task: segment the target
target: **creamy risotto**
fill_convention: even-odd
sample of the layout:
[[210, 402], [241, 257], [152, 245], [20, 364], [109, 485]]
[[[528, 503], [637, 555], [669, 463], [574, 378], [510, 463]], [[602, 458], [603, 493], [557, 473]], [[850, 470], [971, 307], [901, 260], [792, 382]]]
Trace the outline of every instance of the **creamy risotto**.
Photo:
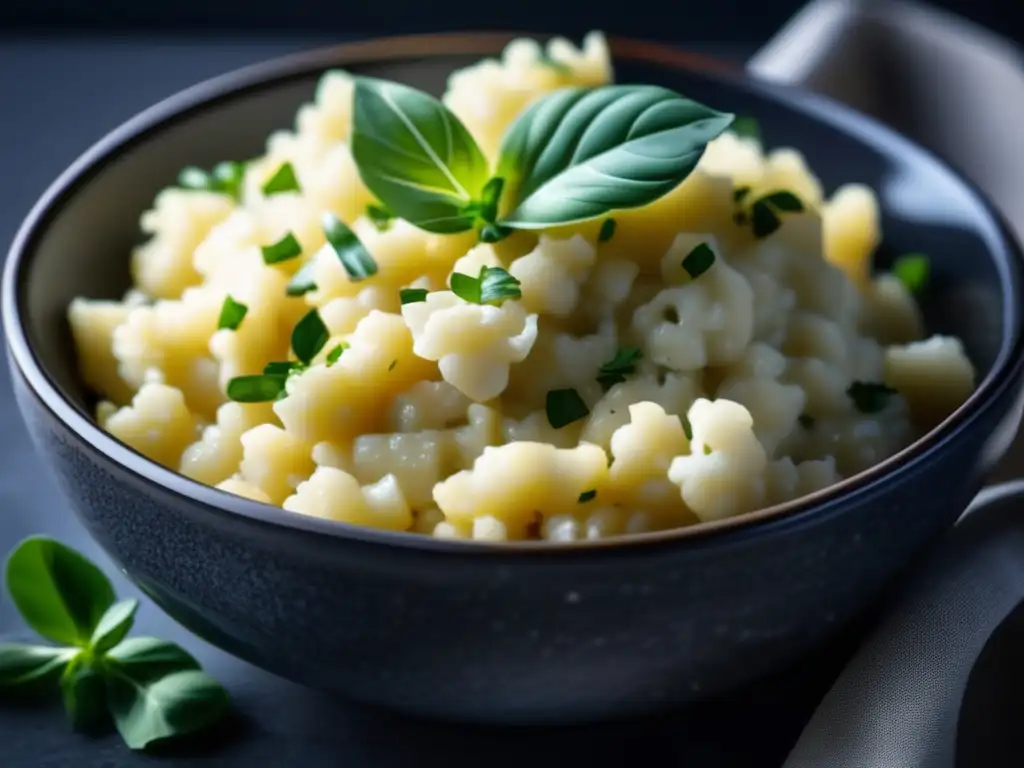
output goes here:
[[[862, 471], [904, 447], [959, 406], [974, 388], [974, 371], [957, 339], [925, 334], [913, 294], [927, 279], [927, 258], [913, 254], [885, 273], [871, 263], [880, 240], [878, 203], [870, 188], [850, 183], [828, 196], [797, 150], [767, 150], [726, 118], [677, 128], [698, 143], [692, 167], [645, 202], [561, 220], [560, 205], [576, 204], [572, 186], [553, 190], [542, 212], [536, 196], [510, 215], [499, 182], [463, 217], [396, 215], [383, 198], [423, 190], [361, 160], [372, 151], [407, 153], [400, 140], [357, 132], [409, 95], [380, 85], [360, 118], [356, 80], [337, 70], [323, 75], [314, 101], [300, 108], [294, 129], [272, 134], [263, 157], [183, 172], [179, 184], [162, 191], [140, 221], [147, 239], [131, 256], [132, 290], [121, 301], [76, 298], [68, 312], [85, 383], [100, 396], [96, 417], [105, 430], [145, 456], [196, 481], [301, 515], [448, 538], [582, 540], [679, 527], [734, 516], [805, 495]], [[434, 102], [443, 147], [478, 147], [461, 155], [462, 177], [485, 180], [498, 167], [512, 123], [545, 96], [551, 104], [570, 86], [607, 95], [611, 110], [648, 93], [677, 105], [664, 90], [615, 91], [606, 42], [595, 32], [582, 43], [515, 41], [497, 58], [452, 73], [442, 102], [461, 125]], [[520, 186], [550, 158], [536, 152]], [[401, 209], [435, 211], [436, 196]], [[569, 155], [593, 139], [583, 129]], [[633, 187], [652, 187], [653, 171]]]

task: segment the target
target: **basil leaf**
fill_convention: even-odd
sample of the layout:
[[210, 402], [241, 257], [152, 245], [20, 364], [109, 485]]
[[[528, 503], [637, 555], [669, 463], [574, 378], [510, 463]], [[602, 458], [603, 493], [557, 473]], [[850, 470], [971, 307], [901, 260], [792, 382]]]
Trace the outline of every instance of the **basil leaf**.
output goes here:
[[582, 398], [575, 389], [550, 390], [546, 396], [546, 414], [550, 425], [555, 429], [559, 429], [585, 417], [589, 414], [589, 410]]
[[295, 273], [287, 285], [286, 290], [286, 295], [295, 297], [301, 296], [308, 292], [318, 289], [313, 277], [315, 266], [315, 259], [310, 259]]
[[882, 383], [854, 381], [847, 390], [847, 394], [853, 402], [855, 408], [862, 413], [869, 414], [880, 412], [884, 409], [893, 395], [897, 394], [897, 391]]
[[230, 295], [225, 298], [218, 321], [218, 329], [222, 329], [237, 330], [247, 313], [248, 309], [246, 305], [236, 301]]
[[287, 232], [279, 241], [267, 246], [261, 246], [261, 252], [265, 263], [270, 265], [290, 260], [295, 258], [301, 255], [302, 249], [301, 245], [295, 237], [293, 233]]
[[597, 491], [594, 489], [581, 493], [578, 499], [578, 503], [586, 503], [592, 500], [596, 497]]
[[113, 661], [131, 677], [139, 682], [150, 682], [174, 672], [200, 669], [199, 663], [186, 651], [175, 643], [151, 637], [133, 637], [126, 639], [109, 651], [106, 658]]
[[315, 356], [322, 350], [329, 338], [329, 331], [320, 316], [316, 308], [314, 308], [301, 318], [292, 331], [291, 340], [291, 346], [296, 355], [302, 363], [309, 365]]
[[752, 208], [751, 217], [753, 234], [758, 238], [764, 238], [778, 230], [781, 226], [781, 222], [777, 215], [767, 204], [762, 201], [757, 201]]
[[226, 388], [226, 395], [232, 401], [245, 403], [268, 402], [280, 399], [286, 392], [286, 376], [280, 375], [250, 375], [235, 377], [228, 381]]
[[284, 162], [262, 186], [262, 191], [265, 196], [272, 196], [278, 194], [292, 192], [301, 192], [301, 188], [294, 170], [294, 168], [290, 162]]
[[892, 273], [902, 282], [910, 293], [919, 294], [926, 288], [930, 275], [930, 260], [928, 256], [922, 253], [912, 253], [898, 257], [893, 264]]
[[489, 176], [489, 163], [471, 135], [455, 115], [433, 96], [404, 85], [372, 78], [356, 78], [353, 98], [352, 155], [364, 183], [373, 195], [395, 215], [422, 229], [437, 233], [453, 233], [470, 230], [475, 226], [475, 214], [466, 208], [478, 201]]
[[214, 680], [199, 670], [191, 669], [173, 672], [151, 681], [134, 677], [132, 668], [114, 662], [107, 665], [107, 701], [116, 726], [126, 744], [133, 750], [143, 749], [154, 742], [203, 730], [221, 718], [227, 710], [228, 698], [224, 689]]
[[40, 635], [60, 643], [85, 647], [104, 613], [115, 601], [114, 589], [104, 574], [81, 554], [50, 538], [32, 537], [21, 542], [8, 558], [6, 568], [6, 584], [13, 601], [27, 624]]
[[479, 278], [480, 288], [480, 303], [500, 305], [504, 300], [521, 298], [521, 282], [502, 268], [484, 266], [481, 271]]
[[691, 278], [696, 279], [707, 271], [715, 262], [715, 253], [707, 243], [701, 243], [692, 250], [683, 260], [681, 265]]
[[786, 212], [800, 212], [804, 210], [804, 206], [802, 202], [796, 195], [791, 192], [785, 191], [777, 191], [760, 198], [765, 202], [777, 209]]
[[326, 363], [328, 368], [338, 361], [343, 353], [349, 346], [346, 342], [340, 342], [326, 355]]
[[450, 288], [454, 294], [468, 303], [481, 304], [480, 279], [462, 273], [453, 272], [450, 278]]
[[617, 221], [613, 218], [608, 218], [602, 223], [598, 237], [598, 242], [607, 242], [613, 237], [617, 226]]
[[426, 297], [429, 292], [427, 289], [422, 289], [409, 288], [400, 290], [400, 300], [402, 305], [425, 301]]
[[489, 180], [481, 192], [480, 199], [480, 218], [487, 223], [494, 223], [498, 215], [501, 195], [504, 188], [505, 180], [500, 177], [496, 177]]
[[500, 222], [518, 229], [535, 229], [587, 220], [617, 209], [640, 207], [659, 198], [680, 184], [695, 168], [708, 142], [722, 133], [732, 123], [733, 115], [718, 112], [661, 87], [647, 85], [612, 85], [595, 88], [563, 88], [537, 100], [518, 117], [504, 136], [499, 153], [498, 173], [514, 191], [512, 212]]
[[333, 214], [328, 212], [323, 214], [322, 221], [325, 234], [328, 241], [347, 273], [351, 281], [355, 282], [363, 280], [376, 274], [378, 270], [378, 266], [372, 256], [352, 230]]
[[134, 599], [126, 599], [116, 603], [104, 613], [92, 636], [90, 649], [94, 655], [102, 655], [122, 641], [133, 626], [135, 613], [138, 607], [138, 601]]
[[747, 116], [735, 118], [729, 130], [739, 138], [756, 141], [758, 144], [762, 144], [762, 136], [759, 122], [755, 118]]
[[484, 225], [480, 230], [479, 237], [480, 242], [492, 244], [505, 239], [514, 231], [512, 228], [496, 224], [489, 224]]
[[92, 729], [106, 720], [108, 715], [105, 684], [103, 675], [90, 664], [84, 655], [80, 655], [68, 665], [60, 681], [61, 694], [66, 714], [73, 728], [80, 731]]
[[391, 225], [394, 219], [394, 215], [383, 206], [372, 204], [366, 205], [366, 216], [373, 224], [378, 231], [382, 232], [387, 230]]
[[0, 688], [41, 688], [48, 683], [53, 683], [60, 677], [67, 665], [80, 651], [75, 649], [28, 645], [13, 643], [0, 643]]

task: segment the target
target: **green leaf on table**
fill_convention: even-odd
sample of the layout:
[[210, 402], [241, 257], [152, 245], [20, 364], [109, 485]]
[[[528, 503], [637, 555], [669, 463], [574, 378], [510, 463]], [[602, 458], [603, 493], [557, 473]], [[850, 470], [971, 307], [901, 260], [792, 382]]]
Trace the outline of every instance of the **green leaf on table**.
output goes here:
[[470, 230], [477, 224], [473, 204], [480, 202], [481, 194], [490, 177], [489, 164], [473, 137], [457, 117], [435, 97], [405, 85], [378, 79], [361, 77], [355, 79], [351, 151], [361, 178], [372, 194], [393, 214], [424, 230], [444, 234]]
[[74, 659], [67, 667], [61, 677], [60, 684], [61, 695], [67, 717], [73, 728], [77, 730], [90, 730], [106, 720], [108, 716], [105, 681], [102, 673], [82, 654]]
[[60, 677], [70, 661], [79, 653], [79, 649], [14, 643], [0, 643], [0, 696], [3, 689], [9, 688], [26, 689], [37, 689], [56, 682]]
[[146, 682], [150, 682], [173, 672], [201, 669], [199, 663], [186, 651], [175, 643], [151, 637], [142, 636], [127, 638], [108, 652], [107, 659], [116, 662], [119, 667], [127, 670], [133, 679]]
[[7, 561], [5, 579], [11, 598], [27, 624], [39, 634], [56, 642], [83, 647], [87, 646], [102, 616], [115, 600], [113, 588], [104, 574], [81, 554], [50, 538], [41, 536], [26, 539], [12, 552]]
[[328, 212], [323, 215], [322, 219], [323, 227], [326, 238], [348, 275], [350, 280], [354, 282], [360, 281], [375, 275], [379, 269], [373, 257], [353, 231], [333, 213]]
[[129, 598], [116, 603], [105, 612], [93, 633], [90, 646], [90, 650], [93, 655], [102, 655], [122, 641], [131, 629], [134, 623], [134, 617], [138, 607], [138, 601], [133, 598]]
[[309, 365], [326, 344], [329, 339], [329, 332], [317, 309], [313, 308], [302, 317], [293, 329], [291, 337], [291, 346], [296, 356], [304, 365]]
[[664, 88], [651, 85], [611, 85], [595, 88], [564, 88], [540, 98], [517, 117], [504, 136], [499, 153], [497, 174], [506, 180], [506, 191], [512, 194], [511, 212], [498, 222], [519, 229], [536, 229], [588, 220], [617, 209], [634, 208], [653, 202], [675, 188], [694, 170], [707, 145], [730, 126], [734, 115], [718, 112]]

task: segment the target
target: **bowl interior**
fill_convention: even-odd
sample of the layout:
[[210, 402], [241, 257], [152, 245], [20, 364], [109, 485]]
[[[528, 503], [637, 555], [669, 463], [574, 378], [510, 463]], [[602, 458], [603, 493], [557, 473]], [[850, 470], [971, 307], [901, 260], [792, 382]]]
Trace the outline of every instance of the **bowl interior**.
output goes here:
[[[930, 331], [959, 335], [982, 375], [989, 373], [1000, 356], [1009, 352], [1011, 332], [1019, 323], [1013, 298], [1017, 276], [1005, 237], [985, 202], [950, 170], [920, 150], [869, 121], [808, 95], [647, 60], [618, 51], [614, 53], [617, 80], [661, 84], [723, 110], [758, 118], [768, 147], [794, 146], [800, 149], [829, 192], [846, 182], [863, 182], [876, 189], [883, 207], [884, 242], [877, 264], [883, 269], [899, 253], [922, 250], [933, 258], [933, 281], [923, 306]], [[118, 298], [128, 286], [128, 253], [139, 240], [138, 220], [160, 189], [171, 183], [184, 165], [210, 166], [223, 159], [241, 159], [261, 153], [270, 132], [291, 126], [298, 106], [312, 98], [319, 73], [337, 63], [328, 52], [213, 100], [193, 105], [154, 126], [124, 129], [125, 141], [68, 186], [30, 239], [18, 279], [20, 311], [30, 344], [44, 370], [73, 405], [88, 412], [91, 400], [76, 376], [73, 348], [65, 318], [67, 304], [76, 296]], [[476, 52], [410, 57], [346, 67], [352, 71], [400, 81], [439, 94], [450, 71], [501, 49], [498, 42], [481, 37]]]

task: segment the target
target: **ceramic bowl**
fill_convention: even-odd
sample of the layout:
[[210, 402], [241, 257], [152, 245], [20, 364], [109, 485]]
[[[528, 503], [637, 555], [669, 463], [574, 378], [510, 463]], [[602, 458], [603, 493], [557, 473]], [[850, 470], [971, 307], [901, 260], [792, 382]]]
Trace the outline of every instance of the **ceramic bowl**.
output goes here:
[[64, 311], [73, 296], [117, 297], [128, 287], [128, 253], [138, 237], [138, 217], [183, 166], [258, 154], [271, 131], [289, 125], [325, 69], [336, 67], [406, 82], [438, 94], [451, 70], [500, 51], [508, 34], [461, 34], [384, 40], [326, 49], [256, 66], [207, 82], [159, 104], [108, 135], [65, 172], [33, 210], [16, 238], [3, 275], [3, 320], [18, 401], [35, 443], [91, 534], [157, 604], [197, 635], [248, 661], [303, 684], [392, 709], [440, 718], [498, 723], [567, 722], [628, 715], [715, 696], [779, 668], [843, 630], [956, 519], [1013, 436], [1022, 410], [1021, 256], [1002, 221], [980, 194], [934, 157], [861, 115], [819, 97], [747, 80], [724, 66], [665, 47], [627, 40], [611, 40], [618, 81], [662, 84], [710, 105], [759, 118], [768, 144], [799, 146], [830, 191], [843, 182], [865, 182], [880, 194], [886, 239], [878, 266], [905, 250], [931, 253], [935, 275], [923, 308], [931, 331], [960, 335], [980, 373], [980, 384], [969, 400], [933, 432], [872, 470], [802, 500], [716, 524], [572, 546], [549, 543], [480, 544], [369, 530], [296, 515], [207, 488], [152, 463], [98, 429], [77, 371]]

